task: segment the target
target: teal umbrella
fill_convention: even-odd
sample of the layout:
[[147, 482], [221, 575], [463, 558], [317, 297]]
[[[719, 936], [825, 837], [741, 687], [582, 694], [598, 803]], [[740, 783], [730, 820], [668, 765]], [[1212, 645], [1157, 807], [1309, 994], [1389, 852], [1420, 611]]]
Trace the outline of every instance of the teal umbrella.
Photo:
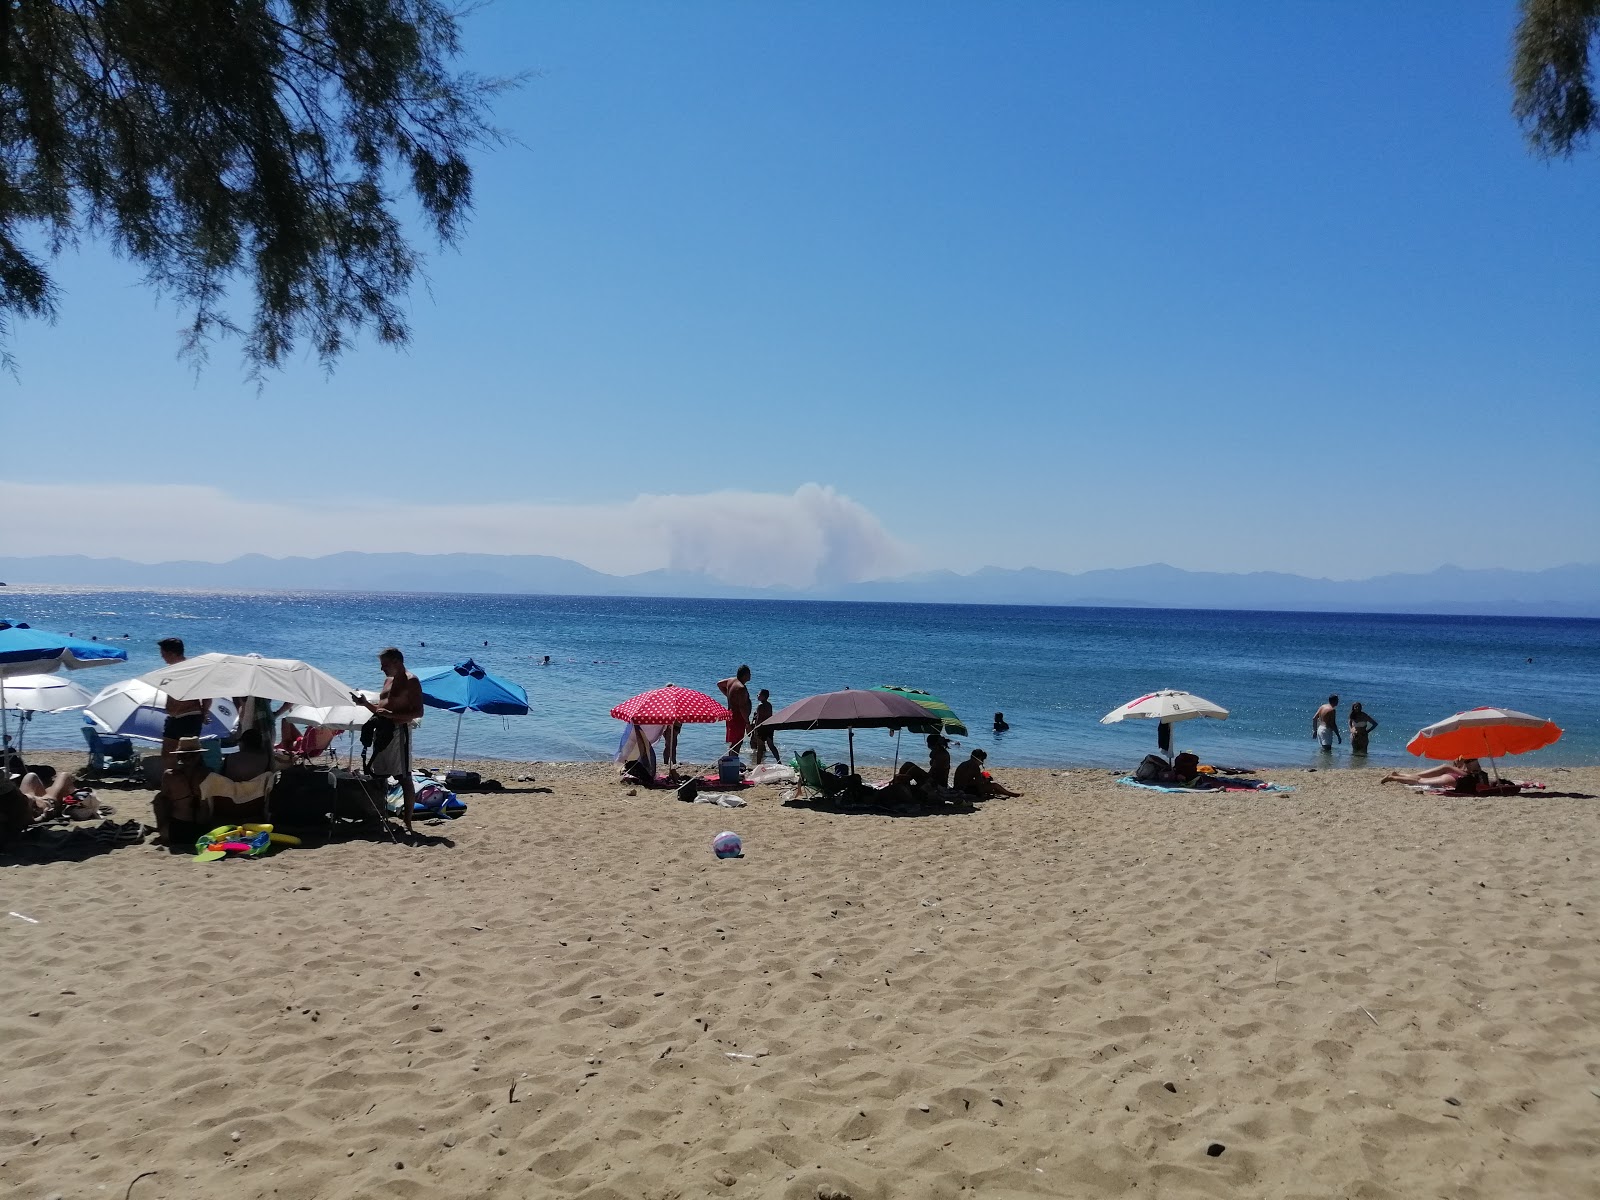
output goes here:
[[925, 691], [898, 686], [883, 685], [871, 690], [896, 694], [913, 701], [942, 723], [944, 733], [953, 736], [965, 736], [969, 734], [968, 729], [949, 705], [937, 697]]

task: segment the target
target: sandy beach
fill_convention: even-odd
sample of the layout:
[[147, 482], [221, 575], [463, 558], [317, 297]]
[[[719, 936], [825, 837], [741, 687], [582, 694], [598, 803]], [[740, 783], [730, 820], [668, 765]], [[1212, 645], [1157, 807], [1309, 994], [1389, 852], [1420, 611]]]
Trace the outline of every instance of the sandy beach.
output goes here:
[[[452, 1197], [459, 1196], [872, 1198], [981, 1196], [1570, 1197], [1595, 1194], [1600, 1137], [1600, 768], [1510, 770], [1581, 798], [1462, 799], [1414, 795], [1359, 771], [1273, 772], [1294, 794], [1174, 796], [1118, 788], [1105, 770], [995, 772], [1028, 795], [963, 814], [901, 818], [784, 808], [774, 787], [752, 789], [743, 810], [679, 804], [670, 793], [629, 792], [604, 765], [474, 763], [507, 783], [424, 847], [355, 840], [250, 861], [201, 864], [139, 844], [70, 863], [0, 863], [0, 951], [6, 964], [0, 1027], [0, 1191], [20, 1197]], [[708, 847], [723, 828], [744, 836], [746, 858], [718, 862]], [[148, 815], [148, 793], [108, 789], [120, 817]]]

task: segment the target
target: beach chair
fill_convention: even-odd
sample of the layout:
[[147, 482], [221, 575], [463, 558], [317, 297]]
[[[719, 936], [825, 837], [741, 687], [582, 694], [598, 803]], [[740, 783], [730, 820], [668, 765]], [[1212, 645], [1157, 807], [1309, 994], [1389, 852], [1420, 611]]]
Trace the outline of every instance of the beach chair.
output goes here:
[[140, 757], [134, 750], [132, 741], [125, 737], [114, 737], [102, 735], [93, 725], [85, 724], [80, 727], [88, 748], [89, 760], [86, 773], [94, 776], [138, 774], [140, 768]]
[[218, 824], [264, 822], [269, 818], [268, 799], [277, 775], [269, 771], [248, 780], [234, 781], [219, 773], [208, 774], [201, 782], [200, 789], [202, 798], [210, 808], [213, 820]]
[[292, 748], [291, 752], [297, 764], [308, 764], [313, 760], [332, 753], [331, 746], [339, 734], [339, 730], [313, 726], [307, 728], [298, 735]]
[[851, 803], [859, 803], [869, 798], [869, 789], [865, 788], [859, 777], [854, 775], [841, 779], [823, 767], [815, 751], [809, 749], [799, 754], [791, 763], [805, 791], [798, 799], [809, 802], [824, 800]]

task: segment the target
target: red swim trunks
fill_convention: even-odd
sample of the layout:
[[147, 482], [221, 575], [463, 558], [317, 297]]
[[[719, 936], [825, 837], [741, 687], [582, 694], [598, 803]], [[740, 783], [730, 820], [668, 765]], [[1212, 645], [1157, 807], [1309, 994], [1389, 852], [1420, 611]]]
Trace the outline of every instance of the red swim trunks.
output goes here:
[[728, 719], [725, 728], [726, 736], [725, 741], [728, 746], [735, 746], [743, 741], [747, 733], [748, 727], [745, 719], [735, 714]]

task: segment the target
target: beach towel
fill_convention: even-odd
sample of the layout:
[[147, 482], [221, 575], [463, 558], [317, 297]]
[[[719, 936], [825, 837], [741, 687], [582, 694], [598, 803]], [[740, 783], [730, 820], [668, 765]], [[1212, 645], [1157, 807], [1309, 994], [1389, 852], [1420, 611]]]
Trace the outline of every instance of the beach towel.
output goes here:
[[1408, 785], [1410, 790], [1424, 794], [1454, 796], [1514, 796], [1526, 791], [1545, 791], [1545, 784], [1534, 781], [1518, 781], [1502, 780], [1468, 791], [1461, 791], [1454, 787], [1433, 787], [1422, 785]]
[[708, 774], [700, 777], [700, 790], [719, 791], [736, 791], [755, 786], [753, 782], [745, 779], [735, 780], [722, 780], [718, 774]]
[[1253, 780], [1229, 779], [1213, 786], [1201, 787], [1190, 787], [1153, 784], [1139, 781], [1130, 776], [1124, 776], [1116, 781], [1122, 785], [1165, 793], [1198, 795], [1222, 792], [1261, 792], [1290, 793], [1296, 791], [1293, 786]]

